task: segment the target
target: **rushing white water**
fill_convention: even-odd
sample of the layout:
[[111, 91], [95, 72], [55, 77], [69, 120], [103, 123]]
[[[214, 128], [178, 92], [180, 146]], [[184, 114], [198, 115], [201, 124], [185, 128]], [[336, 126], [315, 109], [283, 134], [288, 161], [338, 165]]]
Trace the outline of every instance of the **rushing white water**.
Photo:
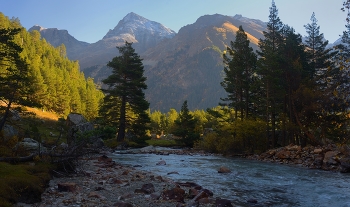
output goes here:
[[[116, 154], [112, 158], [118, 163], [134, 166], [141, 165], [140, 170], [148, 171], [163, 176], [168, 177], [175, 181], [184, 182], [189, 181], [194, 182], [212, 191], [215, 197], [230, 199], [235, 206], [276, 206], [335, 207], [350, 207], [350, 174], [344, 174], [296, 167], [237, 158], [228, 158], [219, 156], [179, 155], [134, 154]], [[218, 169], [222, 166], [229, 168], [233, 172], [226, 174], [218, 173]], [[161, 159], [165, 161], [167, 165], [156, 165]], [[256, 200], [257, 204], [246, 202], [249, 200]], [[167, 174], [171, 172], [177, 172], [178, 174]]]

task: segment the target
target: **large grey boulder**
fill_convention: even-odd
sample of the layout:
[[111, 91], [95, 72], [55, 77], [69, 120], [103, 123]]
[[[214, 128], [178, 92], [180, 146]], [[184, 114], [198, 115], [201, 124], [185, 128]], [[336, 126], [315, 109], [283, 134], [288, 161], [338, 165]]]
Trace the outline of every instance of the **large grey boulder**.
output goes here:
[[42, 146], [42, 144], [35, 140], [30, 138], [24, 138], [22, 141], [17, 143], [15, 147], [15, 150], [18, 150], [20, 148], [24, 149], [24, 150], [32, 152], [32, 153], [39, 152], [39, 148], [40, 149], [40, 153], [42, 152], [46, 152], [47, 150], [47, 148]]
[[94, 129], [94, 125], [86, 120], [83, 115], [75, 113], [72, 113], [67, 116], [67, 117], [66, 125], [68, 126], [67, 141], [68, 144], [70, 145], [76, 142], [77, 137], [81, 134], [91, 131]]
[[3, 128], [3, 137], [5, 142], [9, 141], [12, 138], [16, 136], [18, 137], [18, 130], [13, 127], [14, 126], [8, 125], [5, 124]]

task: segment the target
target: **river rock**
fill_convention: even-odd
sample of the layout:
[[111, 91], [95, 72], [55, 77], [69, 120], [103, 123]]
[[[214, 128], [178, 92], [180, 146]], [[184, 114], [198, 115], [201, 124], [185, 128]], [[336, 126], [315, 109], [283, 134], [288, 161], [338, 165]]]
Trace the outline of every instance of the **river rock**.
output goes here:
[[178, 187], [175, 187], [175, 188], [168, 190], [164, 190], [161, 195], [161, 198], [164, 200], [172, 200], [183, 203], [184, 202], [185, 194], [185, 190], [182, 189]]
[[281, 159], [286, 159], [290, 158], [291, 154], [291, 152], [287, 150], [282, 150], [278, 152], [277, 152], [275, 156], [276, 158]]
[[322, 155], [319, 155], [315, 157], [313, 164], [314, 168], [321, 168], [323, 164], [323, 159], [324, 159]]
[[141, 189], [145, 194], [150, 194], [155, 192], [155, 188], [153, 184], [151, 183], [147, 183], [143, 185]]
[[229, 173], [232, 171], [226, 167], [223, 166], [219, 168], [218, 173]]
[[251, 198], [252, 199], [248, 199], [247, 202], [250, 203], [254, 203], [255, 204], [259, 202], [255, 199]]
[[334, 165], [337, 165], [336, 156], [340, 153], [337, 151], [329, 151], [325, 153], [323, 161], [323, 166], [321, 167], [327, 170], [331, 169]]
[[151, 153], [156, 151], [156, 148], [154, 146], [150, 145], [151, 146], [144, 147], [140, 149], [140, 152], [143, 153]]
[[116, 202], [118, 203], [114, 203], [113, 206], [116, 207], [133, 207], [133, 205], [129, 203], [121, 202]]
[[233, 206], [230, 200], [225, 199], [217, 198], [215, 202], [215, 206], [218, 207], [233, 207]]
[[198, 204], [199, 204], [202, 205], [200, 204], [204, 205], [214, 203], [214, 202], [213, 198], [202, 198], [198, 200]]
[[112, 162], [112, 158], [107, 157], [109, 156], [103, 155], [99, 157], [98, 156], [98, 161], [101, 162]]
[[291, 144], [291, 145], [286, 146], [285, 149], [289, 151], [301, 151], [301, 146]]
[[166, 162], [164, 160], [162, 160], [160, 161], [155, 165], [166, 165]]
[[350, 173], [350, 158], [342, 158], [340, 161], [341, 165], [340, 163], [340, 172], [345, 173]]
[[58, 190], [58, 191], [69, 192], [75, 192], [77, 189], [77, 184], [75, 183], [68, 182], [66, 183], [59, 183], [57, 184]]
[[94, 192], [90, 192], [88, 195], [89, 198], [96, 198], [102, 200], [106, 200], [106, 197], [103, 196], [98, 193], [93, 191]]
[[313, 153], [315, 154], [319, 154], [322, 153], [323, 150], [319, 148], [315, 148], [317, 149], [314, 149]]

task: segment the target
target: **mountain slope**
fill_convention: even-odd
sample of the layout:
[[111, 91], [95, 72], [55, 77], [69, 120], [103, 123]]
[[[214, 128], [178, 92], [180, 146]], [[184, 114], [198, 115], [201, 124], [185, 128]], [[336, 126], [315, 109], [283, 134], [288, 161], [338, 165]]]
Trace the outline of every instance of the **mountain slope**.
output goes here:
[[221, 86], [223, 65], [222, 55], [227, 46], [235, 39], [236, 32], [241, 24], [247, 33], [253, 48], [257, 50], [258, 39], [263, 38], [262, 31], [266, 29], [266, 24], [258, 20], [250, 20], [239, 15], [233, 17], [216, 14], [200, 17], [194, 24], [188, 25], [180, 29], [179, 33], [173, 38], [163, 42], [145, 52], [142, 56], [146, 68], [145, 73], [147, 79], [148, 89], [146, 92], [147, 97], [151, 104], [151, 108], [163, 111], [167, 111], [171, 106], [179, 110], [184, 100], [188, 100], [189, 109], [202, 109], [217, 106], [221, 98], [226, 97], [226, 93]]
[[157, 22], [151, 21], [132, 12], [124, 17], [117, 25], [113, 30], [109, 30], [106, 35], [102, 39], [95, 43], [91, 44], [86, 48], [82, 51], [80, 51], [75, 54], [73, 54], [71, 58], [80, 60], [79, 61], [82, 69], [94, 66], [99, 65], [105, 65], [114, 57], [118, 55], [118, 51], [115, 46], [120, 46], [124, 45], [125, 41], [131, 42], [135, 43], [132, 45], [139, 54], [147, 50], [148, 48], [153, 47], [163, 40], [165, 39], [172, 38], [176, 33], [170, 29]]
[[266, 28], [266, 23], [259, 20], [249, 19], [240, 15], [228, 16], [218, 14], [201, 16], [195, 23], [182, 27], [178, 34], [159, 23], [148, 20], [134, 13], [128, 13], [117, 25], [113, 30], [108, 31], [106, 35], [96, 43], [90, 44], [80, 50], [72, 52], [67, 48], [67, 52], [69, 59], [78, 59], [82, 70], [86, 76], [93, 77], [98, 84], [111, 73], [111, 69], [106, 67], [107, 62], [118, 54], [116, 46], [124, 45], [125, 41], [134, 42], [133, 47], [143, 60], [148, 88], [146, 91], [146, 97], [151, 104], [151, 109], [156, 110], [167, 111], [171, 107], [179, 110], [184, 100], [188, 100], [188, 105], [191, 110], [196, 109], [203, 109], [218, 105], [220, 98], [227, 96], [224, 90], [221, 86], [223, 65], [222, 54], [227, 47], [234, 39], [239, 26], [242, 25], [247, 34], [253, 48], [258, 49], [257, 45], [260, 38], [263, 38], [263, 32]]

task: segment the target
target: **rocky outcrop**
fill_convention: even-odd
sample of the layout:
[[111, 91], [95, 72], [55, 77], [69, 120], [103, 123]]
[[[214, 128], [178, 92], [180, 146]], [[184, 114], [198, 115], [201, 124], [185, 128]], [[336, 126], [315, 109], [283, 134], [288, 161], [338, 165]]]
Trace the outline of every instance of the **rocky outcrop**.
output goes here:
[[320, 169], [330, 171], [350, 172], [350, 151], [347, 146], [339, 147], [333, 144], [330, 144], [325, 146], [308, 146], [303, 148], [297, 145], [290, 145], [283, 147], [269, 150], [259, 155], [250, 156], [247, 158], [271, 162], [275, 162], [283, 164], [292, 164], [310, 168], [315, 169]]

